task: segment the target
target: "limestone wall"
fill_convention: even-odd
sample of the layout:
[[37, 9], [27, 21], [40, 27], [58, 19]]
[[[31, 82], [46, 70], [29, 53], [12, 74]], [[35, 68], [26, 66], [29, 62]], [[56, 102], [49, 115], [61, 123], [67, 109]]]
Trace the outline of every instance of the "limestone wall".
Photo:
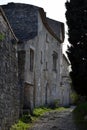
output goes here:
[[17, 62], [16, 45], [16, 41], [5, 18], [0, 11], [0, 130], [9, 130], [9, 127], [17, 121], [19, 116], [19, 97], [18, 86], [17, 69]]

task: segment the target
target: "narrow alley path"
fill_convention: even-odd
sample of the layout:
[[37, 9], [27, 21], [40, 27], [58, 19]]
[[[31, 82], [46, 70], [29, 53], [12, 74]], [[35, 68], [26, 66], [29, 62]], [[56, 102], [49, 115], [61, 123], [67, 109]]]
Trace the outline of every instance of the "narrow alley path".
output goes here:
[[77, 128], [77, 127], [74, 122], [72, 113], [73, 109], [74, 108], [70, 108], [61, 112], [57, 112], [57, 111], [47, 113], [38, 120], [30, 130], [87, 130], [85, 129], [81, 129]]

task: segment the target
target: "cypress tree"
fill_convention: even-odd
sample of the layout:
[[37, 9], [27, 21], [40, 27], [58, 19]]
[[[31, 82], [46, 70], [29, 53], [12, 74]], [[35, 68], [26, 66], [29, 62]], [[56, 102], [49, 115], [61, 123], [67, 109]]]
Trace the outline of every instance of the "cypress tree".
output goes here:
[[67, 54], [69, 59], [71, 63], [71, 67], [72, 71], [71, 70], [70, 75], [72, 80], [73, 86], [77, 93], [81, 95], [85, 95], [86, 97], [87, 93], [87, 0], [70, 0], [65, 3], [66, 9], [66, 17], [68, 28], [68, 38], [69, 36], [68, 40], [70, 44], [70, 46], [68, 46]]

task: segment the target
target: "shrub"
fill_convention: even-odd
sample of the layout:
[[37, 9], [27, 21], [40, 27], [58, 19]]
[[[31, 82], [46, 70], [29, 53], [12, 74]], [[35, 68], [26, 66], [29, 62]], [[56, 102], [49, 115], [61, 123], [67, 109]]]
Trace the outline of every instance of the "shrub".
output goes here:
[[31, 115], [23, 115], [21, 119], [22, 122], [27, 123], [32, 122]]
[[54, 102], [53, 102], [48, 106], [52, 109], [54, 109], [59, 107], [60, 100], [59, 99], [55, 99]]

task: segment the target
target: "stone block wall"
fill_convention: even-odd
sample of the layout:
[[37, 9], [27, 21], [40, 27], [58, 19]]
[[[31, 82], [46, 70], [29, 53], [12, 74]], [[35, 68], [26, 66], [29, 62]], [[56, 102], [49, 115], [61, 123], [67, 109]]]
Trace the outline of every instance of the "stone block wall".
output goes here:
[[18, 69], [17, 62], [16, 45], [16, 41], [4, 16], [2, 12], [0, 12], [0, 130], [9, 130], [11, 125], [15, 123], [18, 120], [19, 116], [19, 100], [18, 83], [18, 78], [17, 73]]

